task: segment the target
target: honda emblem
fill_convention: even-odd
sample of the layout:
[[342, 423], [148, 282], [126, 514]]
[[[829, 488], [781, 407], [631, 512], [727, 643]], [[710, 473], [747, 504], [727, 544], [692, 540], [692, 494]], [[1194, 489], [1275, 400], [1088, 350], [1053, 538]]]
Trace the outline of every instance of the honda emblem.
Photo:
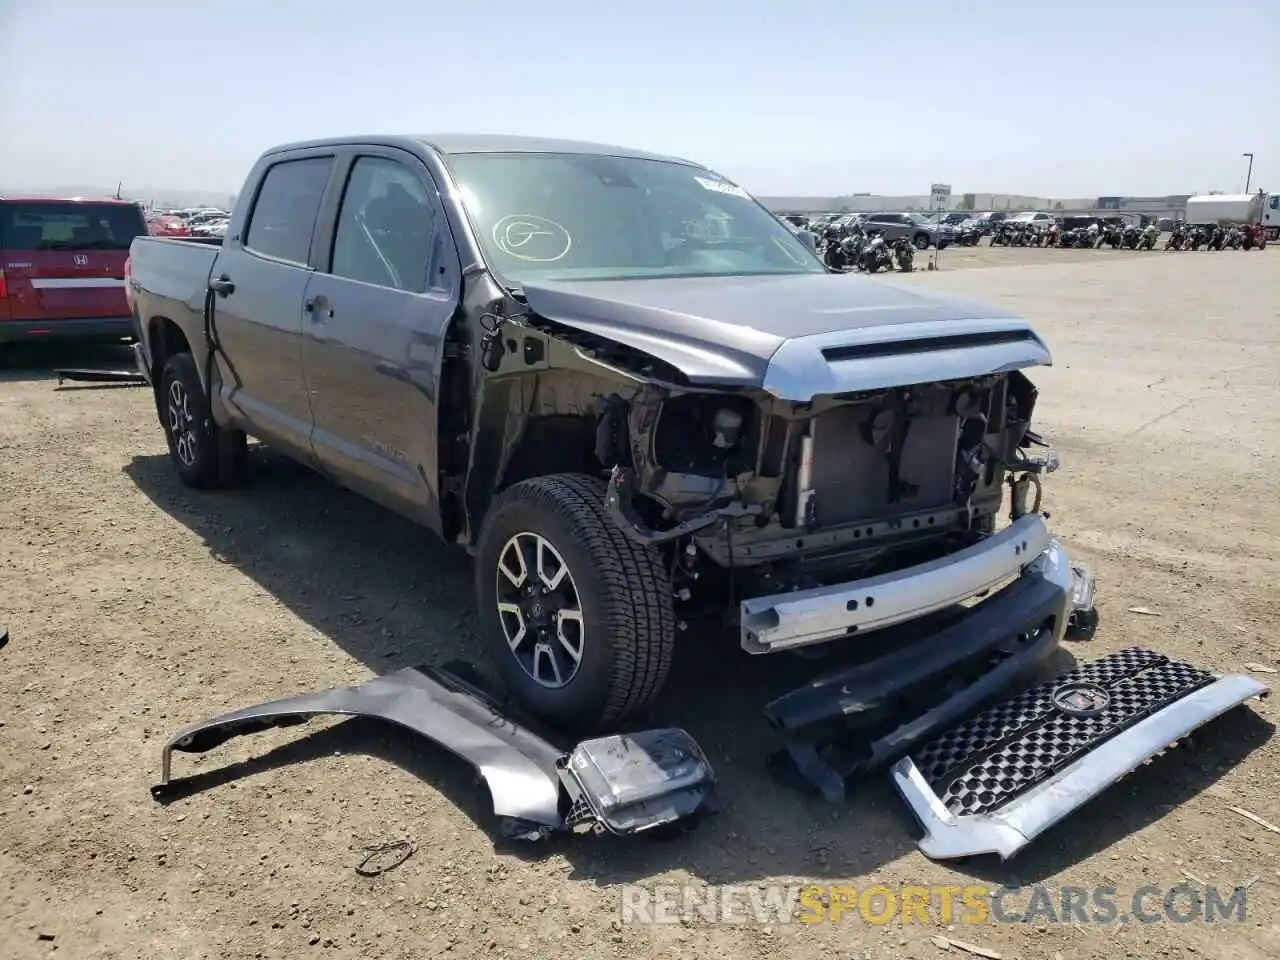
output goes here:
[[85, 254], [75, 254], [73, 257], [73, 263], [77, 266], [88, 266], [89, 257]]

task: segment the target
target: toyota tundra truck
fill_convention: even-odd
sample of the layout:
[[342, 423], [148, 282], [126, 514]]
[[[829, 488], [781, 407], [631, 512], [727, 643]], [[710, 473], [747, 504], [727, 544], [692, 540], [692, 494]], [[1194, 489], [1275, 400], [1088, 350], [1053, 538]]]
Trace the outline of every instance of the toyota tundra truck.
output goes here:
[[[250, 172], [224, 238], [210, 241], [138, 237], [126, 272], [140, 370], [150, 380], [175, 471], [185, 485], [209, 489], [242, 482], [249, 434], [470, 552], [483, 642], [511, 701], [558, 726], [618, 727], [646, 709], [667, 679], [676, 646], [726, 624], [750, 657], [826, 654], [827, 673], [767, 704], [766, 717], [792, 738], [785, 754], [806, 782], [832, 795], [852, 772], [899, 757], [899, 786], [942, 850], [1017, 843], [981, 819], [1027, 792], [1076, 775], [1074, 800], [1052, 790], [1021, 812], [1021, 842], [1150, 754], [1151, 733], [1125, 741], [1126, 729], [1146, 717], [1170, 732], [1253, 695], [1209, 685], [1206, 674], [1146, 650], [1114, 655], [996, 706], [1004, 720], [966, 718], [1042, 666], [1070, 629], [1086, 637], [1094, 625], [1092, 577], [1049, 532], [1041, 497], [1059, 459], [1033, 426], [1038, 393], [1027, 371], [1051, 362], [1049, 347], [1024, 319], [991, 307], [827, 270], [809, 246], [730, 179], [689, 160], [572, 141], [479, 135], [329, 139], [270, 149]], [[1044, 739], [1044, 756], [1019, 766], [997, 750]], [[1080, 780], [1070, 763], [1095, 748], [1099, 758]], [[1001, 787], [965, 775], [988, 761]]]

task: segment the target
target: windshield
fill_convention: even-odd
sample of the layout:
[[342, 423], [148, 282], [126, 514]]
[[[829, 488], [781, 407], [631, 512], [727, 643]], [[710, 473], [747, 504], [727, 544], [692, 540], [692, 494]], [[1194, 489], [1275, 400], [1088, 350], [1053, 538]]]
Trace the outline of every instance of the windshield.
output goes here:
[[458, 154], [447, 158], [490, 268], [507, 281], [561, 280], [822, 273], [826, 269], [802, 241], [740, 188], [706, 170], [666, 161], [577, 154]]
[[80, 201], [22, 201], [0, 204], [0, 249], [17, 250], [128, 250], [134, 237], [147, 234], [146, 225], [139, 206], [129, 203], [96, 203]]

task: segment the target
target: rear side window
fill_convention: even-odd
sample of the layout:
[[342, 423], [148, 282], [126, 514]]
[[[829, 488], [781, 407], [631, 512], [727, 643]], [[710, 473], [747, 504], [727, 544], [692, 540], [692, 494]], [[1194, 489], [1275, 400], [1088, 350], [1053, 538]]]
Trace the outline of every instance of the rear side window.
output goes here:
[[284, 161], [269, 167], [257, 196], [244, 242], [245, 247], [268, 256], [304, 264], [308, 262], [312, 235], [321, 202], [334, 162], [332, 156]]
[[0, 250], [127, 250], [135, 237], [148, 233], [140, 207], [129, 203], [96, 203], [81, 201], [24, 201], [0, 203]]

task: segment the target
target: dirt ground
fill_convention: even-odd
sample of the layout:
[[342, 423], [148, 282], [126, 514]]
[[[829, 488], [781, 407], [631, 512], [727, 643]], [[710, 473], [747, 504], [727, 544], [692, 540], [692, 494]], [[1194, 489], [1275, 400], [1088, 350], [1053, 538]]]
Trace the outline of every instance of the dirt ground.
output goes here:
[[[422, 531], [261, 449], [249, 490], [205, 495], [182, 489], [172, 475], [150, 397], [143, 389], [56, 387], [50, 368], [86, 357], [37, 353], [0, 375], [0, 621], [11, 633], [0, 671], [0, 956], [98, 958], [470, 957], [687, 958], [965, 958], [930, 939], [949, 936], [1011, 959], [1189, 957], [1240, 960], [1280, 956], [1280, 835], [1229, 809], [1234, 806], [1280, 824], [1280, 755], [1275, 698], [1235, 712], [1134, 774], [1004, 865], [984, 860], [935, 865], [915, 850], [916, 827], [882, 775], [835, 807], [776, 785], [763, 768], [771, 737], [759, 712], [769, 665], [741, 657], [719, 666], [690, 643], [655, 714], [689, 729], [707, 750], [722, 780], [727, 808], [685, 837], [661, 843], [584, 837], [524, 846], [496, 838], [484, 796], [461, 763], [373, 723], [319, 724], [237, 740], [199, 759], [178, 755], [175, 774], [210, 771], [203, 789], [166, 806], [151, 800], [163, 740], [182, 725], [229, 708], [366, 678], [407, 664], [476, 655], [468, 564]], [[943, 251], [940, 271], [872, 280], [951, 290], [1025, 312], [1052, 344], [1058, 364], [1035, 375], [1042, 394], [1036, 423], [1064, 457], [1045, 497], [1057, 533], [1097, 570], [1102, 625], [1094, 642], [1070, 648], [1081, 659], [1137, 643], [1225, 672], [1280, 666], [1280, 378], [1280, 251], [1181, 254], [978, 249]], [[1123, 898], [1145, 884], [1249, 885], [1245, 923], [943, 925], [843, 923], [621, 923], [621, 883], [762, 884], [1114, 885]], [[417, 852], [396, 869], [371, 879], [354, 871], [369, 844], [409, 838]]]

